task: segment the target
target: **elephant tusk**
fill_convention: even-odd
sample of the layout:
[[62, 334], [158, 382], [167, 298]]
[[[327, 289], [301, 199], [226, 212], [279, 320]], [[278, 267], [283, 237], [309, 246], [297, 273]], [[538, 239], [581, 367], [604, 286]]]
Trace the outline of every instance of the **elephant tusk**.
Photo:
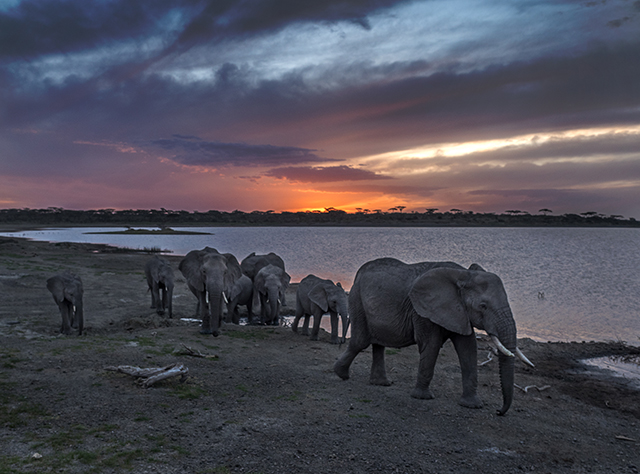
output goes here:
[[516, 348], [516, 354], [519, 359], [528, 365], [532, 367], [535, 367], [535, 365], [523, 354], [519, 348]]
[[222, 291], [222, 295], [226, 305], [227, 304], [229, 303], [229, 302], [227, 298], [225, 293], [223, 292]]
[[497, 337], [498, 336], [491, 335], [491, 338], [494, 343], [497, 347], [498, 350], [505, 355], [509, 357], [514, 357], [514, 354], [505, 347], [500, 341]]

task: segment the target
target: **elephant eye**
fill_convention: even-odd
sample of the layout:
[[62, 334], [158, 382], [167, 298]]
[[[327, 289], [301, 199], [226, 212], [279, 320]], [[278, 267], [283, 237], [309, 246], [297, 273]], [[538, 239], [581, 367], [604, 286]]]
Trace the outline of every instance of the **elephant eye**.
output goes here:
[[488, 307], [486, 303], [482, 302], [479, 306], [482, 311], [486, 311]]

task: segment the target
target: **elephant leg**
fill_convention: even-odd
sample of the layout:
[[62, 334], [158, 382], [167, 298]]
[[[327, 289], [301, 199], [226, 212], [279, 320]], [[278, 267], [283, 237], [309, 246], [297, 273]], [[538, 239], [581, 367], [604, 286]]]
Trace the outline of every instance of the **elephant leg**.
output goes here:
[[293, 321], [292, 322], [292, 331], [296, 333], [298, 332], [298, 328], [299, 322], [302, 316], [298, 314], [296, 314]]
[[338, 359], [334, 365], [334, 371], [341, 379], [345, 380], [349, 379], [349, 372], [350, 366], [357, 355], [369, 345], [368, 343], [365, 345], [358, 345], [356, 340], [352, 338], [346, 350]]
[[[429, 388], [432, 379], [434, 374], [434, 369], [439, 352], [443, 342], [443, 338], [440, 328], [435, 328], [426, 333], [426, 337], [421, 338], [417, 341], [420, 357], [416, 387], [412, 390], [411, 395], [413, 398], [424, 399], [433, 399], [434, 397]], [[428, 324], [421, 321], [420, 324]], [[421, 334], [425, 334], [424, 332], [419, 330]]]
[[153, 282], [153, 285], [151, 289], [151, 293], [152, 299], [151, 308], [153, 309], [157, 309], [159, 304], [160, 304], [160, 291], [158, 282]]
[[338, 334], [339, 326], [338, 320], [338, 316], [337, 312], [333, 311], [330, 311], [331, 325], [331, 341], [329, 341], [333, 344], [338, 344], [342, 342], [341, 339]]
[[483, 405], [477, 394], [477, 344], [474, 333], [468, 336], [456, 335], [451, 338], [458, 356], [461, 368], [463, 392], [459, 404], [465, 407], [472, 408], [481, 408]]
[[246, 305], [247, 309], [248, 317], [247, 315], [249, 325], [253, 324], [253, 297], [251, 297], [247, 303]]
[[261, 293], [259, 295], [261, 309], [260, 307], [260, 324], [265, 325], [267, 321], [267, 300], [266, 296]]
[[370, 377], [370, 384], [376, 385], [389, 386], [391, 383], [386, 376], [386, 372], [384, 356], [386, 347], [378, 344], [372, 344], [372, 350], [373, 358]]
[[309, 328], [311, 315], [309, 314], [305, 314], [304, 319], [303, 325], [301, 333], [302, 335], [307, 336], [309, 335]]
[[300, 319], [305, 315], [304, 308], [303, 308], [299, 300], [296, 303], [296, 310], [294, 319], [292, 323], [292, 328], [293, 332], [298, 332], [298, 327]]
[[310, 340], [317, 341], [319, 338], [319, 330], [323, 314], [321, 310], [317, 310], [313, 315], [313, 326], [311, 331]]

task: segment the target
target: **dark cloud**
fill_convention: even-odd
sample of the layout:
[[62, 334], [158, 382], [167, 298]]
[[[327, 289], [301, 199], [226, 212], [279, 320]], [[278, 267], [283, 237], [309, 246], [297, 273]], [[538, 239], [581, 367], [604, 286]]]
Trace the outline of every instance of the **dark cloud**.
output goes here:
[[0, 13], [0, 57], [12, 57], [24, 59], [37, 55], [56, 53], [65, 53], [93, 47], [121, 39], [133, 38], [159, 30], [159, 22], [170, 9], [181, 3], [187, 7], [192, 1], [179, 2], [168, 0], [114, 0], [107, 2], [96, 2], [80, 0], [23, 0], [16, 7]]
[[177, 42], [185, 44], [191, 44], [209, 40], [226, 39], [277, 30], [291, 23], [307, 21], [326, 22], [349, 21], [360, 25], [369, 30], [368, 14], [402, 3], [407, 3], [407, 0], [327, 0], [323, 1], [311, 0], [251, 0], [247, 1], [229, 0], [211, 0], [203, 3], [205, 8], [185, 27]]
[[322, 158], [315, 154], [315, 150], [284, 146], [262, 145], [253, 145], [242, 143], [226, 143], [202, 140], [196, 137], [186, 137], [175, 134], [172, 138], [155, 140], [151, 144], [173, 153], [169, 159], [184, 165], [209, 167], [228, 166], [275, 166], [285, 164], [336, 161], [332, 159]]
[[[317, 21], [331, 22], [350, 21], [369, 29], [367, 16], [371, 13], [408, 0], [397, 0], [249, 0], [114, 0], [106, 2], [95, 2], [83, 0], [23, 0], [16, 6], [0, 13], [0, 56], [24, 59], [38, 55], [54, 53], [66, 53], [108, 44], [116, 40], [133, 39], [152, 34], [164, 37], [168, 44], [175, 40], [177, 45], [190, 46], [211, 41], [229, 40], [239, 36], [243, 37], [276, 30], [294, 22]], [[171, 20], [179, 16], [185, 19], [182, 26]], [[167, 27], [171, 23], [177, 30], [173, 31]]]
[[281, 179], [286, 179], [291, 181], [311, 183], [320, 183], [346, 181], [353, 181], [391, 179], [391, 177], [378, 174], [367, 170], [355, 168], [343, 165], [341, 166], [317, 167], [286, 167], [269, 170], [265, 175]]

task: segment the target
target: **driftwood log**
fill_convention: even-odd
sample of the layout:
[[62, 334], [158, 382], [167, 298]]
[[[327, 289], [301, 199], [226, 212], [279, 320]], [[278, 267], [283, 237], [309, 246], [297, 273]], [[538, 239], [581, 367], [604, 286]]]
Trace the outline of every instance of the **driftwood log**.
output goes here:
[[125, 365], [123, 366], [110, 366], [105, 368], [105, 370], [123, 373], [137, 378], [137, 381], [142, 387], [147, 388], [157, 382], [171, 377], [181, 375], [181, 383], [186, 380], [188, 372], [188, 368], [181, 363], [176, 363], [165, 367], [153, 368], [143, 368]]

